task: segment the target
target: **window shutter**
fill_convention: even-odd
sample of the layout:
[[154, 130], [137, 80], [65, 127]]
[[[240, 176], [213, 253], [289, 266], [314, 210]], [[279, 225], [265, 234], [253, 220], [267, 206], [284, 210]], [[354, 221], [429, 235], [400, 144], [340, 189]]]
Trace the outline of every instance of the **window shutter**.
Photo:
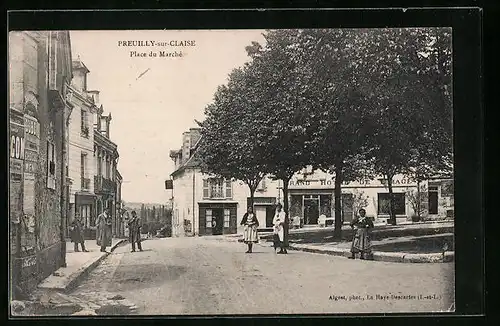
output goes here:
[[224, 197], [228, 198], [232, 198], [232, 184], [231, 180], [227, 180], [225, 181], [226, 183], [226, 196]]
[[209, 183], [207, 179], [204, 179], [203, 182], [203, 198], [209, 198]]

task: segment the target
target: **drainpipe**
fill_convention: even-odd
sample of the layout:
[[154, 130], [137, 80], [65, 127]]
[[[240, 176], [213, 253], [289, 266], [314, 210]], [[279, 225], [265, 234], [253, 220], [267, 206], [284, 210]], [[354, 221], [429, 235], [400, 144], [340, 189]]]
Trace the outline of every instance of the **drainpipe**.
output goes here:
[[[66, 267], [66, 240], [65, 233], [66, 211], [66, 152], [67, 154], [66, 147], [66, 105], [64, 101], [61, 123], [62, 140], [61, 163], [61, 198], [60, 202], [61, 218], [60, 228], [61, 248], [61, 257], [62, 267]], [[64, 87], [64, 84], [61, 86]]]

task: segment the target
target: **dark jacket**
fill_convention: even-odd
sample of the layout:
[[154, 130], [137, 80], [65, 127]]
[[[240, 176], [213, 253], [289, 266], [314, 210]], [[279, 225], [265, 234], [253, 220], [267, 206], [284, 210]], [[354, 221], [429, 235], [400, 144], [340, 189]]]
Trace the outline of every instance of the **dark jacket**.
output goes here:
[[73, 220], [70, 226], [70, 233], [71, 241], [75, 243], [83, 243], [84, 241], [83, 227], [81, 223], [76, 219], [74, 220]]
[[[241, 225], [245, 225], [247, 223], [248, 213], [249, 212], [245, 213], [240, 224]], [[258, 221], [255, 213], [253, 213], [254, 215], [254, 223], [257, 227], [259, 226], [259, 222]]]

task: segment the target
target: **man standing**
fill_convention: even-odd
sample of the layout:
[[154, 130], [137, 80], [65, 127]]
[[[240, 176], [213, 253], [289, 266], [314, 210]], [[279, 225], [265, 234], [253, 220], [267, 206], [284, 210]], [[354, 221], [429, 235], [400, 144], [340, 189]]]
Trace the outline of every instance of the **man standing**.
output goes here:
[[74, 244], [74, 251], [79, 253], [78, 244], [80, 244], [83, 252], [88, 252], [85, 247], [83, 229], [79, 214], [77, 213], [76, 212], [75, 217], [70, 226], [70, 232], [71, 239]]
[[139, 251], [143, 251], [141, 243], [140, 228], [141, 230], [141, 220], [137, 215], [135, 211], [132, 211], [132, 218], [128, 220], [129, 234], [129, 240], [131, 244], [132, 248], [131, 252], [135, 252], [135, 245], [137, 242], [137, 246], [139, 250]]
[[112, 244], [112, 219], [109, 213], [109, 208], [105, 208], [104, 212], [99, 215], [96, 222], [97, 228], [96, 237], [97, 245], [100, 246], [100, 252], [106, 252], [106, 247], [111, 246]]

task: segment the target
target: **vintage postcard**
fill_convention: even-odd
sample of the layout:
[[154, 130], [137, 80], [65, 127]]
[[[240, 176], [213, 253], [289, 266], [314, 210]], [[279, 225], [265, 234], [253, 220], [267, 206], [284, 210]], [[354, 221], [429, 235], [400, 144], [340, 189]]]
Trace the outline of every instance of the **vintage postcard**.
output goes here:
[[453, 156], [452, 29], [443, 27], [406, 28], [219, 30], [68, 30], [10, 31], [9, 36], [9, 161], [11, 314], [15, 316], [172, 315], [254, 315], [454, 312], [455, 308], [454, 179]]

